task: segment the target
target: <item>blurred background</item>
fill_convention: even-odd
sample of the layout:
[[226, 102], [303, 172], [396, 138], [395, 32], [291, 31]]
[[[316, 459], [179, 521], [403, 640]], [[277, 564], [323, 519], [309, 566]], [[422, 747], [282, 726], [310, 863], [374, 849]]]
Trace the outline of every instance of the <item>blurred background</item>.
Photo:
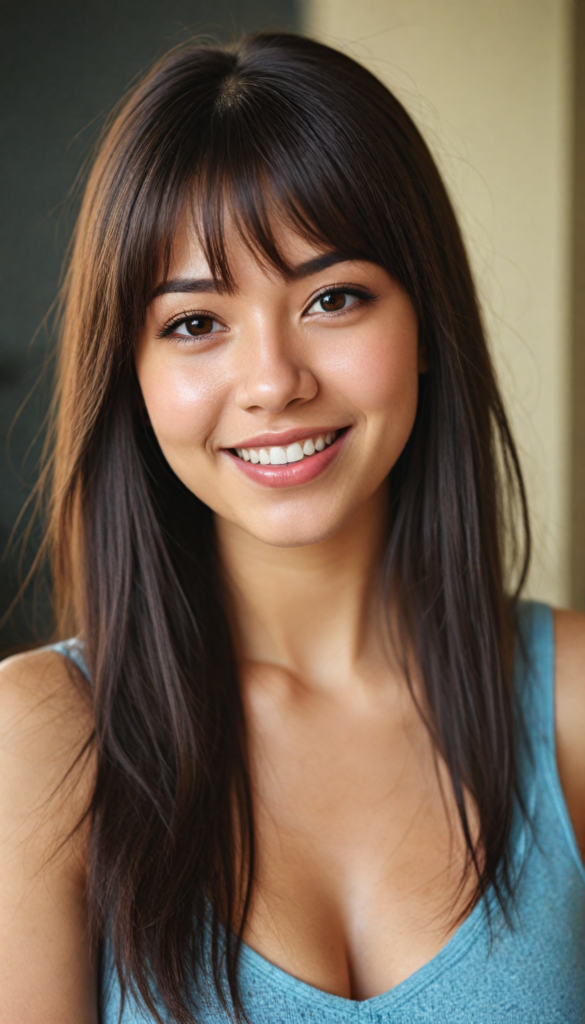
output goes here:
[[[142, 70], [168, 48], [194, 32], [227, 41], [248, 30], [280, 28], [307, 33], [345, 51], [368, 66], [394, 90], [421, 128], [442, 170], [463, 225], [484, 309], [487, 328], [526, 474], [535, 530], [534, 560], [526, 594], [557, 604], [585, 609], [585, 0], [332, 0], [44, 0], [0, 1], [0, 550], [5, 551], [13, 526], [35, 480], [50, 387], [50, 371], [39, 384], [39, 372], [50, 350], [51, 309], [78, 199], [75, 182], [109, 108]], [[0, 628], [0, 652], [27, 642], [49, 626], [48, 606], [41, 590], [35, 623], [30, 597]], [[27, 562], [19, 564], [19, 546], [11, 544], [0, 565], [0, 617], [12, 600]]]

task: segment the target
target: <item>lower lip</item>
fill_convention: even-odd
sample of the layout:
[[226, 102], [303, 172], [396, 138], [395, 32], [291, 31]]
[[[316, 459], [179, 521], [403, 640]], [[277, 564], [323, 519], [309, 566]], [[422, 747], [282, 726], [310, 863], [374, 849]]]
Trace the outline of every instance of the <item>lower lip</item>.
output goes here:
[[245, 461], [226, 449], [227, 455], [248, 478], [265, 486], [275, 488], [299, 485], [314, 479], [323, 472], [335, 459], [342, 447], [349, 431], [346, 427], [330, 445], [320, 452], [291, 464], [275, 466], [265, 466]]

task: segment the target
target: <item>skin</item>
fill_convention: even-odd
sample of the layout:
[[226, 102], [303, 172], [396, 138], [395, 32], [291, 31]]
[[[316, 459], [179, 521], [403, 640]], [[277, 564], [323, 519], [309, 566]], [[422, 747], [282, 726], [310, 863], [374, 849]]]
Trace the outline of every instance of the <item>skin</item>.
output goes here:
[[[232, 295], [208, 291], [197, 294], [162, 294], [150, 305], [135, 355], [138, 377], [149, 416], [165, 457], [182, 481], [215, 511], [226, 544], [246, 544], [254, 536], [260, 552], [282, 548], [310, 548], [335, 534], [345, 539], [351, 518], [370, 500], [377, 523], [383, 515], [382, 483], [405, 444], [414, 423], [421, 358], [418, 353], [416, 317], [407, 295], [382, 269], [371, 264], [346, 261], [283, 287], [280, 278], [262, 268], [243, 244], [234, 237], [232, 261], [238, 268], [238, 290]], [[258, 434], [302, 427], [308, 437], [321, 427], [351, 427], [351, 435], [331, 469], [308, 486], [271, 489], [251, 485], [225, 451]], [[205, 280], [212, 276], [190, 233], [180, 232], [169, 277], [173, 281]], [[336, 314], [306, 312], [324, 285], [349, 282], [377, 297], [362, 303], [348, 296], [348, 308]], [[211, 311], [216, 319], [213, 333], [194, 338], [175, 334], [163, 340], [158, 334], [174, 318], [195, 310]], [[296, 267], [320, 253], [297, 239], [291, 239], [285, 254]]]
[[91, 762], [82, 770], [74, 771], [61, 789], [59, 785], [92, 727], [87, 689], [57, 654], [41, 651], [9, 658], [0, 667], [0, 1019], [3, 1024], [97, 1024], [95, 973], [88, 946], [84, 909], [86, 829], [67, 839], [83, 813], [90, 796], [93, 773]]
[[[245, 940], [276, 965], [316, 987], [348, 998], [365, 999], [395, 986], [436, 955], [452, 933], [473, 881], [458, 893], [464, 848], [445, 769], [435, 756], [399, 669], [387, 655], [375, 624], [375, 574], [385, 531], [385, 480], [413, 428], [419, 374], [426, 371], [410, 299], [382, 269], [369, 263], [346, 261], [287, 280], [260, 264], [234, 235], [229, 252], [237, 286], [234, 292], [162, 293], [151, 302], [137, 346], [136, 365], [145, 404], [163, 452], [176, 473], [215, 513], [220, 548], [230, 583], [249, 741], [258, 837], [258, 881]], [[48, 832], [35, 827], [49, 782], [66, 768], [87, 722], [88, 708], [58, 655], [38, 652], [8, 660], [0, 671], [0, 721], [5, 739], [0, 749], [0, 837], [7, 852], [0, 879], [0, 1020], [93, 1021], [93, 984], [83, 930], [83, 834], [49, 868], [43, 859], [52, 836], [68, 832], [90, 790], [91, 765], [75, 779], [75, 798], [44, 810]], [[585, 615], [556, 611], [556, 725], [560, 776], [578, 841], [585, 851]], [[319, 476], [297, 487], [269, 488], [247, 478], [229, 451], [254, 435], [299, 427], [312, 437], [315, 428], [349, 428], [336, 457]], [[186, 227], [178, 234], [169, 279], [188, 280], [211, 277], [195, 240]], [[206, 313], [219, 325], [208, 335], [159, 337], [170, 320]], [[350, 285], [370, 292], [371, 301], [348, 301], [341, 313], [325, 312], [315, 300], [324, 290]], [[281, 248], [292, 267], [324, 254], [323, 250], [283, 231]], [[14, 836], [15, 824], [29, 832], [30, 860]], [[31, 947], [31, 921], [41, 921]]]

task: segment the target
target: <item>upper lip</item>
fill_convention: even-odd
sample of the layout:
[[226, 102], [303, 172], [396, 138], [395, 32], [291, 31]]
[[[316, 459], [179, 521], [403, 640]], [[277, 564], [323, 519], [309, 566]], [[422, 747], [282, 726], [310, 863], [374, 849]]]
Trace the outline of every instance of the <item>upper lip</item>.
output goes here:
[[231, 449], [238, 448], [270, 447], [279, 446], [283, 447], [305, 439], [312, 438], [343, 429], [339, 427], [333, 427], [329, 425], [325, 427], [310, 427], [292, 428], [279, 432], [266, 433], [255, 435], [255, 436], [228, 446], [225, 446]]

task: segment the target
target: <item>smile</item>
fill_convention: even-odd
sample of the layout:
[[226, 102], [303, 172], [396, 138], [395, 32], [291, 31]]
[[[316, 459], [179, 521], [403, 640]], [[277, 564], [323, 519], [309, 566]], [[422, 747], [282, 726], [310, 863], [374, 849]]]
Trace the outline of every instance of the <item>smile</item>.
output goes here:
[[286, 446], [274, 446], [239, 448], [233, 449], [238, 457], [244, 461], [265, 466], [282, 466], [303, 461], [322, 451], [333, 443], [340, 432], [335, 430], [297, 441]]
[[[282, 441], [288, 440], [289, 444], [271, 445], [267, 443], [224, 449], [224, 453], [247, 478], [257, 484], [270, 488], [283, 488], [305, 484], [319, 477], [336, 459], [346, 442], [350, 429], [345, 427], [340, 429], [330, 430], [322, 430], [314, 434], [300, 437], [297, 431], [289, 431]], [[262, 436], [257, 441], [265, 440]], [[267, 436], [266, 441], [273, 439]]]

